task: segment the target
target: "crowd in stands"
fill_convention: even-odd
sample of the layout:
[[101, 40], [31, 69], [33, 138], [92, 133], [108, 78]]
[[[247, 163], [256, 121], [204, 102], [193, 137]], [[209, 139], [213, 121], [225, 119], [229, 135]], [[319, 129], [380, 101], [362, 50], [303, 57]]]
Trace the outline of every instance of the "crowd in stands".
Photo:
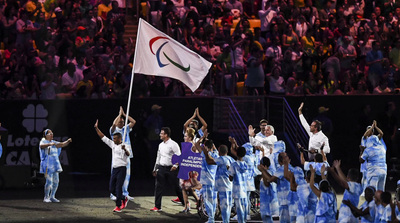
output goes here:
[[[400, 4], [390, 0], [380, 1], [348, 0], [180, 0], [147, 1], [146, 19], [155, 26], [213, 63], [209, 73], [197, 94], [206, 96], [219, 95], [346, 95], [383, 94], [398, 93], [400, 85], [400, 27], [398, 23], [400, 16]], [[134, 51], [133, 41], [124, 41], [126, 18], [117, 1], [103, 0], [80, 1], [76, 0], [0, 0], [0, 99], [104, 98], [117, 98], [128, 97]], [[188, 94], [187, 87], [178, 80], [135, 74], [133, 92], [134, 97], [184, 96]], [[253, 25], [255, 20], [260, 25]]]

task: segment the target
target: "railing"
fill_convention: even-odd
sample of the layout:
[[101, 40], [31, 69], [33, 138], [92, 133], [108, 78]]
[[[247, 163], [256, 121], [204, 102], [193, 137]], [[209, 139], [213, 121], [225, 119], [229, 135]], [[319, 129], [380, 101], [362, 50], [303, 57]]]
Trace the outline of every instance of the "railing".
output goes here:
[[[247, 127], [239, 113], [236, 108], [233, 102], [230, 98], [222, 97], [217, 97], [216, 100], [216, 105], [214, 109], [215, 114], [215, 118], [220, 120], [220, 122], [214, 123], [216, 129], [220, 129], [228, 127], [228, 134], [236, 139], [237, 143], [241, 145], [247, 142], [248, 138]], [[228, 123], [221, 121], [223, 114], [227, 111], [228, 117], [229, 115]], [[226, 109], [225, 112], [220, 111], [223, 109]], [[222, 126], [226, 124], [228, 126]]]
[[307, 148], [308, 142], [308, 135], [305, 130], [302, 126], [299, 120], [297, 115], [295, 115], [293, 111], [290, 107], [288, 103], [285, 98], [281, 98], [283, 99], [284, 107], [284, 120], [283, 118], [284, 126], [284, 133], [288, 140], [292, 142], [295, 147], [297, 143], [300, 143], [303, 147]]
[[[252, 114], [255, 116], [260, 116], [258, 117], [252, 117], [246, 122], [251, 122], [252, 119], [260, 120], [262, 118], [266, 118], [275, 128], [275, 133], [278, 137], [286, 142], [286, 146], [296, 150], [295, 145], [299, 143], [306, 148], [308, 144], [308, 136], [301, 124], [298, 118], [289, 105], [285, 98], [273, 96], [267, 97], [257, 97], [252, 100], [263, 100], [258, 106], [265, 106], [266, 110], [262, 109], [263, 113], [259, 111]], [[248, 138], [247, 125], [256, 123], [246, 123], [240, 114], [251, 114], [249, 111], [243, 111], [243, 106], [237, 106], [242, 109], [240, 113], [231, 98], [223, 97], [217, 97], [214, 103], [214, 130], [226, 133], [234, 137], [240, 145], [248, 142]], [[250, 97], [246, 97], [246, 100], [240, 103], [246, 103], [245, 108], [251, 106], [247, 110], [255, 109], [255, 104], [249, 101]]]

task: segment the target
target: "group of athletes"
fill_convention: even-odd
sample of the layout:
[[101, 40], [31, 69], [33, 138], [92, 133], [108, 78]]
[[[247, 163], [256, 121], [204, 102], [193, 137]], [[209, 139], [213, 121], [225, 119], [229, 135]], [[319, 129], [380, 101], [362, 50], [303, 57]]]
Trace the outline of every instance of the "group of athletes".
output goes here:
[[[336, 222], [337, 208], [336, 194], [328, 180], [328, 173], [345, 190], [338, 218], [339, 222], [357, 222], [360, 216], [362, 222], [390, 222], [400, 219], [399, 204], [392, 201], [390, 192], [384, 191], [387, 171], [386, 158], [386, 147], [382, 139], [383, 133], [378, 127], [375, 121], [367, 129], [361, 140], [360, 158], [361, 169], [349, 169], [347, 175], [342, 172], [340, 159], [333, 161], [332, 166], [327, 162], [326, 154], [330, 153], [329, 140], [321, 130], [323, 124], [316, 119], [308, 124], [302, 113], [303, 102], [298, 109], [300, 121], [310, 138], [307, 149], [298, 144], [298, 151], [300, 152], [301, 166], [292, 166], [291, 161], [286, 152], [286, 144], [274, 135], [274, 127], [263, 118], [260, 122], [260, 130], [257, 134], [253, 126], [248, 126], [249, 142], [239, 146], [234, 138], [229, 137], [230, 145], [219, 145], [217, 149], [212, 140], [208, 138], [207, 124], [196, 108], [193, 115], [184, 123], [184, 141], [192, 143], [192, 152], [201, 153], [202, 161], [200, 180], [197, 180], [198, 173], [194, 171], [189, 174], [189, 179], [178, 179], [179, 163], [172, 163], [172, 155], [182, 155], [178, 143], [171, 139], [171, 130], [167, 127], [161, 128], [160, 137], [162, 141], [159, 145], [153, 173], [155, 180], [155, 205], [150, 211], [162, 211], [161, 206], [162, 194], [167, 184], [174, 188], [178, 196], [173, 202], [180, 203], [184, 206], [183, 212], [189, 212], [191, 208], [188, 195], [193, 195], [198, 205], [200, 194], [208, 217], [208, 222], [214, 222], [217, 205], [219, 205], [223, 222], [229, 222], [232, 207], [236, 207], [236, 218], [238, 222], [245, 222], [251, 218], [249, 201], [251, 191], [259, 190], [260, 198], [260, 212], [263, 222], [273, 222], [273, 216], [279, 216], [279, 222]], [[127, 190], [130, 179], [130, 158], [132, 158], [132, 148], [130, 143], [129, 134], [136, 122], [133, 118], [126, 115], [121, 107], [119, 113], [110, 129], [111, 140], [99, 130], [97, 120], [94, 126], [98, 135], [112, 150], [112, 172], [110, 182], [111, 198], [117, 202], [113, 212], [121, 212], [131, 198]], [[60, 202], [54, 197], [58, 184], [58, 174], [62, 169], [58, 159], [59, 149], [68, 145], [72, 139], [60, 143], [53, 140], [51, 130], [47, 129], [40, 144], [41, 164], [41, 172], [46, 175], [45, 195], [44, 202]], [[365, 196], [365, 202], [359, 207], [360, 196]], [[124, 118], [128, 118], [130, 124], [124, 125]], [[360, 170], [362, 174], [361, 184], [359, 180]], [[196, 118], [201, 121], [201, 129]]]

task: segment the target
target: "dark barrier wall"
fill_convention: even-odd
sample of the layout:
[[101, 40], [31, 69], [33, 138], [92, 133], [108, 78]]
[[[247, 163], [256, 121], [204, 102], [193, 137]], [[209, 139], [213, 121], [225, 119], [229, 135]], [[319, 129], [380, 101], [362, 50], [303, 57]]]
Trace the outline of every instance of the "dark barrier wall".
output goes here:
[[[20, 187], [33, 175], [33, 171], [38, 168], [39, 161], [38, 154], [38, 145], [44, 129], [49, 128], [53, 130], [55, 139], [63, 141], [71, 137], [73, 141], [62, 153], [60, 158], [65, 172], [70, 173], [90, 173], [109, 174], [111, 162], [111, 151], [98, 137], [93, 127], [95, 121], [99, 118], [99, 128], [109, 137], [109, 129], [121, 106], [126, 110], [126, 100], [68, 100], [46, 101], [27, 101], [1, 101], [0, 106], [0, 122], [8, 131], [8, 135], [2, 137], [2, 142], [4, 149], [0, 162], [0, 174], [6, 187]], [[291, 97], [287, 99], [295, 114], [301, 101], [305, 101], [304, 115], [309, 121], [318, 114], [318, 106], [324, 106], [329, 108], [327, 115], [333, 122], [333, 131], [330, 138], [333, 159], [342, 159], [343, 166], [352, 167], [358, 167], [359, 142], [366, 126], [371, 124], [373, 118], [380, 120], [388, 101], [393, 101], [400, 108], [399, 97], [395, 96], [325, 96], [323, 97]], [[150, 176], [156, 152], [158, 141], [147, 141], [147, 130], [143, 125], [151, 111], [151, 105], [156, 104], [162, 106], [161, 113], [164, 121], [164, 125], [172, 128], [172, 138], [179, 143], [183, 141], [182, 128], [184, 122], [193, 115], [195, 108], [199, 107], [200, 113], [209, 125], [208, 129], [212, 131], [213, 119], [213, 98], [191, 98], [158, 98], [134, 99], [131, 105], [131, 115], [137, 122], [131, 135], [134, 151], [134, 157], [132, 161], [132, 176], [138, 178], [145, 178]], [[371, 115], [367, 116], [362, 116], [362, 107], [367, 104], [371, 105]], [[218, 136], [218, 133], [211, 133], [211, 138]], [[388, 152], [397, 155], [397, 150]], [[398, 108], [395, 116], [399, 118]], [[378, 121], [379, 126], [383, 121]]]
[[[53, 130], [55, 140], [62, 141], [72, 137], [73, 142], [63, 150], [60, 159], [63, 166], [64, 172], [109, 174], [111, 163], [111, 151], [100, 139], [93, 128], [95, 121], [99, 118], [99, 128], [105, 135], [109, 136], [109, 129], [113, 121], [118, 114], [120, 105], [126, 110], [126, 100], [67, 100], [45, 101], [1, 101], [0, 106], [0, 122], [8, 131], [8, 135], [2, 137], [2, 143], [4, 150], [0, 162], [0, 186], [11, 187], [20, 187], [33, 175], [33, 170], [38, 169], [39, 161], [38, 147], [44, 129], [49, 128]], [[130, 114], [137, 122], [131, 135], [134, 151], [132, 167], [134, 177], [145, 177], [151, 174], [151, 163], [155, 161], [155, 157], [150, 157], [150, 145], [158, 146], [159, 141], [151, 142], [147, 141], [147, 131], [142, 125], [151, 111], [152, 104], [162, 105], [161, 114], [164, 121], [164, 126], [169, 126], [172, 130], [172, 138], [179, 143], [183, 141], [182, 128], [185, 121], [192, 116], [196, 107], [200, 108], [200, 113], [212, 127], [213, 103], [213, 98], [184, 98], [180, 99], [168, 98], [161, 99], [138, 99], [132, 101]]]

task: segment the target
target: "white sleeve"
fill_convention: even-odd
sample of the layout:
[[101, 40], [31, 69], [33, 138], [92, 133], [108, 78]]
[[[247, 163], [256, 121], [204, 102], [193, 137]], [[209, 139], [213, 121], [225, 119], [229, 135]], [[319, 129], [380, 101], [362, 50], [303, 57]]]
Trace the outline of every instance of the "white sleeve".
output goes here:
[[325, 154], [330, 153], [330, 150], [329, 141], [327, 137], [328, 136], [324, 136], [323, 141], [325, 144], [323, 148], [323, 150]]
[[300, 120], [303, 127], [306, 131], [309, 136], [310, 136], [313, 134], [309, 131], [310, 127], [305, 118], [303, 114], [302, 114], [300, 115], [299, 116]]
[[105, 136], [101, 139], [101, 140], [112, 149], [113, 149], [114, 144], [115, 146], [114, 142]]
[[179, 156], [181, 155], [181, 151], [179, 146], [178, 143], [177, 144], [174, 140], [172, 146], [173, 153], [176, 155]]

